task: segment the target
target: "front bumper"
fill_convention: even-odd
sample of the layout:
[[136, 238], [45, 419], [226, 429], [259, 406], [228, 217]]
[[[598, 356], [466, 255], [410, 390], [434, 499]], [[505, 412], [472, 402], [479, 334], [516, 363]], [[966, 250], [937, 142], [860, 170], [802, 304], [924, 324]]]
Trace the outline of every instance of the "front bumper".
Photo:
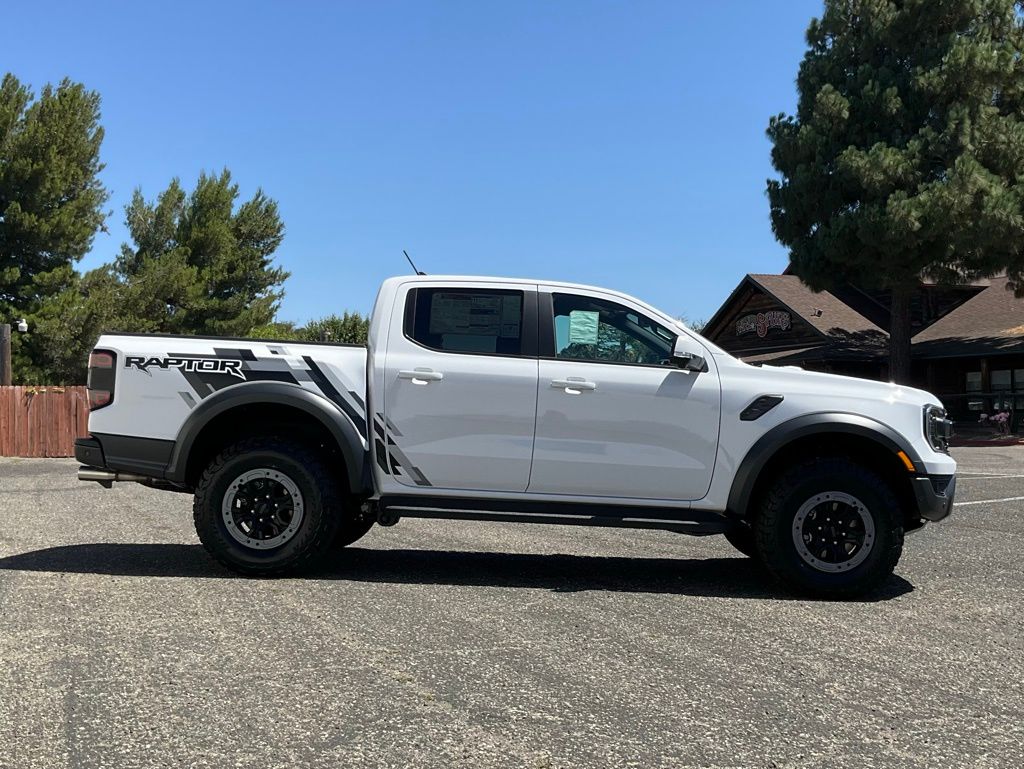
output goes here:
[[933, 522], [943, 520], [951, 513], [954, 501], [956, 482], [956, 475], [933, 475], [912, 478], [912, 484], [919, 514], [921, 518]]

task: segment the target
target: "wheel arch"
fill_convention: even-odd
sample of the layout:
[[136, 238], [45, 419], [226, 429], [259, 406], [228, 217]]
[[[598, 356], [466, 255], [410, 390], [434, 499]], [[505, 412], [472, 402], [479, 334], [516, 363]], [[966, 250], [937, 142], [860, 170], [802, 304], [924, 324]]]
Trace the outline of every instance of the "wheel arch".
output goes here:
[[206, 462], [221, 447], [233, 441], [229, 437], [257, 434], [260, 422], [306, 433], [321, 440], [342, 459], [349, 490], [359, 494], [366, 489], [364, 426], [362, 430], [353, 422], [352, 418], [324, 397], [292, 383], [272, 381], [240, 384], [219, 391], [206, 398], [191, 412], [178, 433], [165, 475], [168, 480], [192, 487]]
[[898, 455], [901, 450], [917, 468], [923, 468], [923, 463], [915, 450], [897, 431], [881, 422], [862, 415], [830, 412], [804, 415], [784, 422], [771, 429], [750, 448], [738, 467], [729, 493], [727, 509], [732, 516], [748, 520], [752, 515], [751, 502], [758, 497], [766, 483], [794, 458], [816, 454], [824, 456], [848, 455], [860, 460], [893, 481], [894, 488], [905, 511], [912, 511], [914, 503], [909, 473]]

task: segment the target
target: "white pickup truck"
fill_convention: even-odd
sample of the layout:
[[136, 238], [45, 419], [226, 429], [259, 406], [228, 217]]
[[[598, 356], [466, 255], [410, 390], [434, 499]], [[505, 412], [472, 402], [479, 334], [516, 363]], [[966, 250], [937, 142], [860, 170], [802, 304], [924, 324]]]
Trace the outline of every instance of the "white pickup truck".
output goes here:
[[194, 519], [199, 538], [215, 559], [242, 573], [267, 576], [309, 564], [364, 535], [374, 523], [387, 526], [407, 517], [649, 528], [695, 535], [722, 534], [788, 586], [804, 593], [841, 597], [863, 594], [889, 577], [900, 557], [905, 533], [946, 517], [952, 509], [956, 466], [947, 449], [950, 425], [938, 400], [927, 392], [891, 384], [740, 362], [664, 313], [621, 293], [581, 285], [498, 278], [414, 276], [388, 279], [375, 299], [367, 347], [258, 340], [118, 334], [103, 335], [89, 361], [90, 437], [78, 440], [79, 478], [104, 484], [127, 480], [194, 494]]

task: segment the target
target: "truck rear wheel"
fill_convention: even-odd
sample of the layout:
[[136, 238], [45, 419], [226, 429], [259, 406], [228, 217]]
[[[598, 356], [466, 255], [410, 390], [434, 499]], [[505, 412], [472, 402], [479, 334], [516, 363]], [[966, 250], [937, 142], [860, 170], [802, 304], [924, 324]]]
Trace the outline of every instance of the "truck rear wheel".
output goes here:
[[285, 439], [258, 437], [240, 441], [221, 452], [208, 466], [199, 481], [194, 498], [194, 520], [197, 533], [206, 550], [222, 564], [242, 574], [271, 576], [311, 565], [322, 557], [336, 537], [344, 512], [343, 492], [329, 470], [321, 454], [298, 442]]
[[874, 590], [890, 577], [901, 555], [904, 535], [899, 503], [889, 484], [880, 475], [849, 458], [811, 459], [783, 473], [768, 490], [754, 525], [757, 547], [763, 563], [775, 577], [797, 591], [819, 597], [852, 598]]

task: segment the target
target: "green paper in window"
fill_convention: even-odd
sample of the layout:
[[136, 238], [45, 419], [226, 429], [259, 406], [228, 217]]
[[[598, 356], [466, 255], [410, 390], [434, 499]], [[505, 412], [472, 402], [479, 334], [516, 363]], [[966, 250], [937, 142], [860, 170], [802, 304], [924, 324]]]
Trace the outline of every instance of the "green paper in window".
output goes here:
[[598, 334], [599, 312], [591, 311], [574, 310], [570, 312], [569, 335], [569, 343], [590, 344], [598, 344]]

